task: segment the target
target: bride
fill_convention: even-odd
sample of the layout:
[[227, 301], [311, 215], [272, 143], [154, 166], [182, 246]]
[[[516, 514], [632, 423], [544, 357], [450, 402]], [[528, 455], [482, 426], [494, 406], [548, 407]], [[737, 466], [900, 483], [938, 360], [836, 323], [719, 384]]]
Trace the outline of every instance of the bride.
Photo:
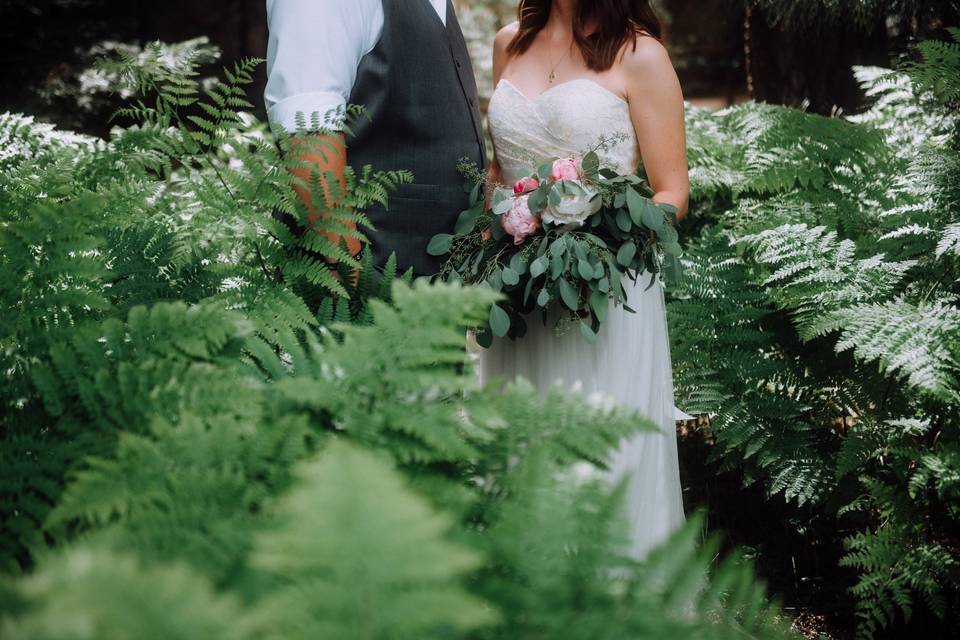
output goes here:
[[[606, 140], [599, 152], [601, 164], [623, 173], [634, 173], [642, 163], [657, 202], [672, 204], [684, 215], [688, 199], [688, 174], [685, 145], [683, 100], [678, 80], [660, 37], [661, 27], [647, 0], [522, 0], [519, 9], [519, 21], [501, 30], [495, 38], [493, 68], [495, 89], [489, 105], [488, 119], [495, 150], [488, 181], [511, 184], [538, 159], [581, 156]], [[661, 432], [647, 432], [623, 441], [610, 460], [610, 480], [627, 482], [627, 512], [631, 533], [631, 555], [640, 558], [684, 521], [678, 466], [671, 366], [663, 292], [660, 282], [649, 288], [649, 273], [635, 281], [624, 281], [632, 313], [620, 307], [611, 310], [595, 344], [587, 343], [577, 330], [556, 336], [551, 322], [530, 321], [527, 335], [517, 341], [499, 340], [481, 354], [480, 371], [483, 380], [523, 377], [543, 392], [556, 383], [580, 387], [585, 394], [599, 394], [638, 411], [657, 425]]]

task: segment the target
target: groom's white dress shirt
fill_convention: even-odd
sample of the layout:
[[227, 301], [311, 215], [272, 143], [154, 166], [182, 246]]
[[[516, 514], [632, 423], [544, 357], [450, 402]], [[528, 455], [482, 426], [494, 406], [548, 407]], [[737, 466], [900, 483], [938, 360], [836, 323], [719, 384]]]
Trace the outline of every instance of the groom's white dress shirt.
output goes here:
[[[289, 131], [296, 131], [296, 113], [302, 112], [308, 122], [315, 111], [322, 117], [328, 112], [345, 106], [353, 89], [361, 59], [375, 47], [381, 36], [384, 24], [382, 0], [266, 0], [269, 34], [267, 61], [268, 80], [265, 95], [269, 121], [278, 123]], [[408, 0], [412, 2], [429, 1], [445, 25], [447, 0]]]

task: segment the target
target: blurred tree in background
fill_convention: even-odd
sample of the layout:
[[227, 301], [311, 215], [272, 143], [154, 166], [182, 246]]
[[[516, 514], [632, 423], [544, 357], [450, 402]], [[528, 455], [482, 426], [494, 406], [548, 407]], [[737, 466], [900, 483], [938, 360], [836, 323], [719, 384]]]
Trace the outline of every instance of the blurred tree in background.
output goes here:
[[960, 23], [960, 3], [956, 0], [744, 0], [746, 4], [744, 47], [746, 51], [748, 88], [752, 97], [759, 100], [791, 106], [803, 106], [814, 112], [828, 114], [838, 107], [847, 112], [856, 112], [863, 103], [864, 96], [852, 72], [853, 65], [888, 66], [907, 51], [910, 44], [931, 37], [945, 38], [945, 28]]
[[[84, 75], [98, 56], [115, 51], [123, 44], [141, 45], [156, 40], [176, 42], [207, 36], [220, 50], [225, 60], [236, 60], [246, 56], [264, 57], [266, 48], [265, 5], [264, 0], [221, 0], [202, 2], [175, 0], [159, 3], [136, 0], [0, 0], [0, 110], [30, 113], [43, 120], [105, 137], [110, 114], [120, 104], [107, 87]], [[262, 66], [257, 72], [251, 91], [252, 102], [259, 106], [262, 100], [255, 96], [266, 80]]]
[[[849, 113], [860, 110], [864, 97], [851, 71], [852, 65], [891, 65], [918, 39], [944, 35], [943, 27], [960, 22], [960, 0], [653, 0], [664, 21], [666, 38], [688, 98], [713, 104], [730, 104], [749, 97], [830, 114], [836, 106]], [[222, 51], [224, 60], [266, 56], [265, 0], [219, 0], [200, 3], [180, 0], [157, 3], [136, 0], [120, 3], [103, 0], [0, 0], [0, 109], [31, 113], [45, 121], [103, 136], [106, 117], [116, 105], [105, 85], [83, 75], [97, 55], [116, 49], [120, 43], [141, 44], [155, 40], [177, 42], [205, 36]], [[515, 19], [518, 0], [454, 0], [474, 56], [482, 95], [490, 95], [490, 45], [495, 31]], [[260, 109], [265, 72], [261, 66], [250, 89], [250, 99]]]

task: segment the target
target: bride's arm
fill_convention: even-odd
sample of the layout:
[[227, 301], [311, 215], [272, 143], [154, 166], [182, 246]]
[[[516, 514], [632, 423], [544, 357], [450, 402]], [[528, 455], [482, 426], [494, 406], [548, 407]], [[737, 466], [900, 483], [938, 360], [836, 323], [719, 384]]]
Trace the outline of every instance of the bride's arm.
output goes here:
[[[517, 32], [519, 24], [515, 22], [503, 28], [496, 34], [493, 47], [493, 84], [494, 90], [500, 80], [508, 60], [507, 47]], [[500, 184], [503, 178], [502, 170], [494, 148], [494, 154], [488, 168], [487, 177], [487, 185]]]
[[632, 121], [639, 142], [643, 163], [657, 202], [670, 204], [678, 208], [678, 220], [687, 213], [689, 196], [689, 177], [686, 150], [683, 97], [679, 81], [666, 50], [660, 42], [651, 37], [640, 36], [635, 51], [628, 45], [622, 62]]

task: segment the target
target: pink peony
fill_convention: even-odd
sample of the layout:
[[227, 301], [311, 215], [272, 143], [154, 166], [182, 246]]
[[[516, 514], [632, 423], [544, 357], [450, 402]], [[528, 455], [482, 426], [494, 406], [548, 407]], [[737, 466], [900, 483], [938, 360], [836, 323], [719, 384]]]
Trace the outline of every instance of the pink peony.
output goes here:
[[524, 177], [517, 181], [513, 187], [514, 193], [518, 195], [530, 192], [535, 190], [539, 187], [539, 183], [537, 179], [532, 177]]
[[526, 237], [536, 232], [540, 227], [540, 218], [531, 212], [528, 203], [529, 195], [522, 195], [515, 198], [511, 210], [501, 217], [501, 223], [506, 233], [514, 237], [514, 243], [518, 245], [523, 243]]
[[580, 177], [580, 172], [576, 161], [572, 158], [564, 158], [555, 161], [552, 166], [551, 178], [556, 181], [567, 180], [578, 180]]

